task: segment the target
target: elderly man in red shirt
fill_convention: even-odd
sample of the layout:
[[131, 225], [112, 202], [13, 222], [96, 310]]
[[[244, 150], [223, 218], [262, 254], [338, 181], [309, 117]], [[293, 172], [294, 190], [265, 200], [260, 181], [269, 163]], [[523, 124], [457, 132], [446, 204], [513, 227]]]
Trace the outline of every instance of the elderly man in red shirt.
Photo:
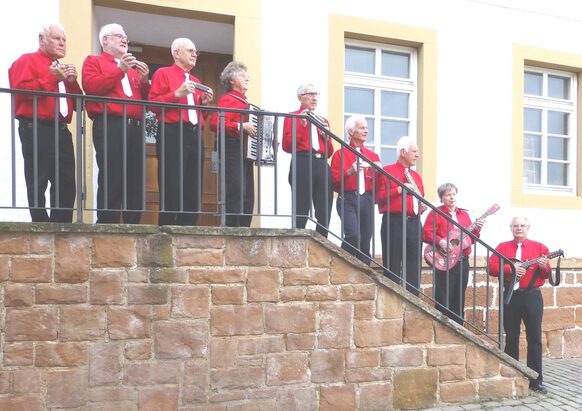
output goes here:
[[159, 225], [196, 225], [200, 208], [203, 174], [204, 147], [202, 139], [203, 120], [208, 115], [191, 106], [207, 105], [213, 98], [213, 89], [206, 87], [202, 90], [199, 79], [190, 73], [197, 63], [200, 54], [191, 40], [186, 38], [176, 38], [171, 45], [171, 52], [175, 63], [171, 66], [158, 69], [153, 76], [149, 97], [150, 101], [185, 105], [183, 109], [171, 108], [151, 107], [160, 123], [157, 131], [156, 144], [158, 163], [158, 176], [160, 199]]
[[[503, 323], [506, 336], [505, 341], [505, 353], [519, 361], [519, 344], [521, 325], [522, 320], [525, 325], [527, 344], [527, 366], [538, 373], [537, 379], [530, 381], [530, 389], [546, 395], [547, 389], [543, 386], [542, 365], [542, 324], [544, 304], [540, 288], [545, 282], [551, 272], [551, 267], [547, 257], [549, 250], [544, 244], [531, 240], [527, 237], [530, 226], [529, 220], [524, 217], [514, 217], [511, 221], [510, 227], [513, 236], [512, 240], [500, 243], [496, 248], [499, 253], [508, 258], [523, 261], [538, 260], [526, 269], [516, 262], [515, 267], [519, 286], [513, 293], [511, 300], [504, 310]], [[489, 273], [493, 276], [503, 275], [505, 280], [511, 273], [510, 265], [505, 263], [500, 274], [500, 260], [498, 256], [492, 254], [489, 260]]]
[[[309, 216], [312, 202], [315, 212], [315, 217], [317, 221], [316, 231], [327, 238], [333, 198], [330, 168], [327, 159], [332, 156], [334, 149], [331, 138], [325, 139], [325, 132], [303, 118], [286, 117], [284, 121], [282, 144], [282, 150], [295, 156], [296, 170], [293, 170], [292, 162], [289, 173], [289, 182], [296, 197], [296, 228], [305, 228]], [[300, 108], [290, 114], [313, 114], [317, 107], [319, 93], [313, 84], [304, 84], [297, 89], [297, 97], [300, 103]], [[324, 127], [329, 128], [329, 121], [321, 116], [317, 115], [319, 121]], [[295, 174], [296, 186], [293, 186], [293, 178]], [[295, 150], [292, 148], [295, 140]]]
[[[93, 140], [98, 168], [97, 223], [116, 223], [139, 224], [142, 211], [128, 211], [141, 209], [145, 204], [143, 178], [143, 171], [145, 155], [145, 143], [143, 129], [145, 107], [135, 104], [109, 103], [105, 104], [99, 101], [88, 100], [86, 106], [89, 116], [93, 121]], [[149, 70], [148, 65], [138, 60], [128, 52], [128, 39], [122, 27], [118, 24], [107, 24], [100, 29], [99, 38], [103, 51], [99, 56], [88, 56], [83, 63], [82, 72], [82, 82], [85, 92], [90, 95], [103, 96], [127, 100], [146, 100], [150, 87], [148, 78]], [[125, 187], [124, 193], [124, 176], [126, 176]]]
[[[72, 139], [72, 135], [67, 126], [71, 122], [74, 106], [72, 98], [45, 96], [39, 96], [35, 99], [32, 95], [15, 94], [15, 114], [19, 121], [19, 132], [24, 160], [24, 167], [29, 209], [33, 222], [71, 222], [76, 191], [75, 182], [75, 162]], [[77, 80], [77, 72], [74, 65], [59, 63], [66, 53], [66, 36], [64, 28], [58, 22], [43, 26], [38, 36], [39, 48], [38, 52], [21, 55], [8, 70], [10, 88], [36, 91], [83, 94]], [[51, 215], [47, 214], [45, 192], [50, 181]], [[33, 134], [35, 123], [37, 134]], [[55, 128], [57, 133], [57, 138], [55, 143]]]
[[[342, 248], [362, 261], [369, 265], [371, 261], [370, 244], [374, 228], [374, 213], [373, 184], [380, 181], [378, 174], [374, 178], [374, 173], [370, 166], [371, 161], [381, 167], [379, 156], [364, 145], [368, 135], [368, 126], [365, 117], [354, 115], [347, 119], [345, 125], [345, 133], [349, 139], [349, 144], [361, 157], [349, 150], [343, 149], [336, 151], [332, 159], [331, 165], [333, 188], [339, 194], [336, 203], [337, 211], [342, 223], [344, 238]], [[370, 162], [364, 161], [362, 157], [367, 158]]]
[[[410, 168], [415, 166], [420, 154], [417, 144], [408, 135], [399, 139], [396, 145], [397, 161], [391, 165], [384, 166], [384, 170], [405, 186], [409, 190], [405, 190], [395, 181], [383, 176], [380, 191], [377, 198], [380, 213], [382, 213], [381, 237], [383, 254], [383, 264], [387, 269], [385, 275], [399, 284], [404, 275], [404, 263], [406, 267], [406, 288], [415, 295], [419, 295], [420, 287], [420, 263], [421, 233], [420, 215], [426, 210], [427, 206], [419, 201], [409, 192], [416, 192], [419, 196], [424, 196], [424, 188], [421, 176], [415, 171]], [[403, 209], [403, 195], [406, 196], [405, 201], [406, 210]], [[404, 247], [406, 251], [406, 260], [403, 261]]]

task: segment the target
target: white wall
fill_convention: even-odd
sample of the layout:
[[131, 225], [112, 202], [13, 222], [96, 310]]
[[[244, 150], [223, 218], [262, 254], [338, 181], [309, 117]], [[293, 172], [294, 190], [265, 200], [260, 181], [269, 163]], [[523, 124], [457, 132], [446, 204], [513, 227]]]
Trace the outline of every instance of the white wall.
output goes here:
[[[43, 24], [59, 20], [59, 0], [20, 0], [5, 7], [3, 21], [0, 27], [0, 38], [5, 39], [0, 56], [0, 88], [9, 88], [8, 70], [14, 60], [24, 53], [35, 52], [38, 48], [38, 34]], [[0, 140], [0, 207], [10, 207], [12, 203], [12, 166], [12, 134], [10, 116], [11, 106], [9, 93], [0, 93], [0, 128], [2, 132]], [[14, 131], [15, 154], [16, 202], [17, 207], [27, 207], [27, 203], [20, 142], [17, 127]], [[30, 216], [27, 210], [6, 210], [0, 208], [0, 221], [30, 221]], [[19, 124], [15, 122], [15, 127]]]
[[[512, 208], [510, 178], [512, 158], [511, 146], [512, 106], [512, 46], [518, 44], [572, 53], [582, 53], [582, 2], [575, 0], [390, 0], [360, 0], [356, 2], [345, 0], [322, 2], [298, 0], [282, 14], [278, 2], [263, 2], [263, 34], [262, 50], [273, 51], [263, 59], [262, 84], [264, 106], [271, 110], [290, 111], [297, 108], [295, 89], [303, 81], [317, 82], [322, 92], [318, 110], [325, 115], [327, 111], [327, 74], [331, 63], [341, 69], [343, 62], [329, 62], [326, 53], [328, 42], [328, 13], [383, 20], [393, 23], [433, 29], [437, 35], [437, 184], [450, 181], [459, 187], [459, 205], [469, 210], [474, 219], [495, 202], [502, 208], [497, 214], [489, 217], [482, 233], [482, 239], [493, 245], [510, 238], [509, 221], [513, 215], [524, 214], [532, 220], [530, 238], [545, 242], [551, 250], [563, 248], [568, 257], [582, 256], [582, 244], [578, 243], [576, 233], [582, 230], [582, 213], [578, 211], [561, 211], [558, 203], [555, 210]], [[341, 136], [342, 125], [332, 124], [333, 131]], [[286, 184], [287, 173], [280, 173], [280, 183]], [[331, 226], [339, 227], [336, 217]], [[439, 204], [438, 199], [432, 198], [433, 204]], [[282, 153], [281, 158], [290, 157]]]
[[[328, 105], [327, 75], [331, 63], [340, 70], [344, 62], [329, 62], [328, 55], [328, 13], [384, 20], [389, 22], [431, 29], [437, 31], [437, 184], [450, 180], [459, 186], [459, 205], [469, 209], [473, 217], [478, 216], [494, 202], [503, 207], [496, 215], [489, 217], [482, 234], [483, 239], [493, 245], [509, 238], [508, 222], [511, 216], [525, 213], [532, 221], [530, 237], [545, 242], [551, 250], [563, 247], [568, 257], [582, 257], [582, 245], [577, 241], [576, 233], [582, 230], [582, 213], [577, 210], [561, 211], [558, 203], [555, 210], [511, 208], [510, 170], [512, 161], [511, 142], [512, 45], [519, 44], [578, 54], [582, 53], [582, 3], [578, 0], [401, 0], [318, 1], [296, 0], [281, 12], [281, 2], [262, 1], [262, 44], [263, 55], [261, 79], [252, 75], [252, 82], [261, 82], [263, 93], [261, 100], [263, 109], [286, 112], [297, 109], [296, 89], [302, 82], [314, 82], [321, 90], [318, 112], [326, 116]], [[0, 57], [0, 86], [8, 87], [7, 70], [12, 61], [22, 53], [36, 50], [38, 28], [44, 22], [57, 19], [59, 2], [55, 0], [40, 1], [25, 0], [14, 3], [6, 12], [0, 34], [6, 39], [14, 38], [18, 41], [6, 41]], [[10, 144], [9, 103], [4, 94], [0, 99], [0, 129], [4, 130], [4, 138], [0, 139], [0, 206], [10, 201]], [[280, 152], [279, 181], [279, 206], [290, 212], [290, 192], [287, 180], [289, 155]], [[17, 149], [18, 192], [19, 204], [26, 205], [19, 145]], [[28, 212], [21, 212], [16, 219], [11, 212], [0, 210], [0, 220], [28, 220]], [[333, 132], [341, 136], [343, 125], [332, 123]], [[264, 223], [270, 226], [290, 226], [266, 219]], [[338, 229], [339, 221], [335, 216], [331, 228]], [[265, 172], [265, 185], [272, 186]], [[461, 168], [453, 161], [459, 159]]]

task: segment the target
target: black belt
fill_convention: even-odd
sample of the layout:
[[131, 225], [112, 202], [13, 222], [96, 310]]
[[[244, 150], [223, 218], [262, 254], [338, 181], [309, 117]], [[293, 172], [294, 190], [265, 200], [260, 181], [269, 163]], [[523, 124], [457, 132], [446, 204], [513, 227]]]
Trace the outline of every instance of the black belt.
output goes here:
[[310, 155], [315, 158], [318, 159], [322, 159], [324, 155], [321, 153], [317, 152], [299, 151], [301, 152], [296, 152], [297, 155]]
[[[164, 123], [165, 128], [166, 127], [173, 127], [177, 128], [181, 126], [185, 129], [195, 131], [199, 128], [199, 123], [193, 125], [189, 122], [185, 121], [181, 123], [177, 122], [178, 123]], [[161, 125], [159, 125], [158, 128], [161, 128]]]
[[[22, 126], [27, 128], [32, 129], [34, 125], [34, 121], [32, 119], [24, 118], [19, 118], [19, 121]], [[42, 120], [38, 119], [37, 124], [42, 126], [53, 127], [55, 126], [55, 121], [53, 120]], [[67, 129], [67, 124], [62, 122], [58, 122], [58, 126], [60, 130], [64, 130]]]
[[[393, 216], [390, 218], [394, 219], [394, 218], [398, 219], [402, 217], [402, 213], [389, 213]], [[419, 215], [408, 216], [407, 214], [406, 219], [406, 220], [411, 221], [411, 220], [415, 220], [419, 218]]]
[[526, 288], [519, 288], [513, 291], [514, 296], [515, 295], [524, 294], [531, 291], [540, 289], [539, 288], [539, 287], [531, 287]]
[[[139, 127], [143, 124], [142, 120], [135, 119], [131, 118], [126, 118], [125, 122], [128, 126], [132, 126]], [[122, 121], [123, 123], [123, 117], [109, 115], [107, 118], [108, 121]], [[103, 121], [105, 116], [101, 115], [96, 117], [95, 117], [94, 121], [98, 120]]]
[[350, 195], [358, 195], [371, 194], [371, 192], [369, 191], [365, 191], [364, 193], [360, 194], [356, 191], [344, 191], [343, 196]]

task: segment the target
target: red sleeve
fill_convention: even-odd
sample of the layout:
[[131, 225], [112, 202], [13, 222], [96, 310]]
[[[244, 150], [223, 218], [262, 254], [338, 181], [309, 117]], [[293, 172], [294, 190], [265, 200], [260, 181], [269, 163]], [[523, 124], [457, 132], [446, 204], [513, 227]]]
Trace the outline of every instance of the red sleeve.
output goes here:
[[[171, 89], [170, 85], [170, 81], [167, 74], [165, 70], [160, 69], [157, 70], [152, 79], [152, 82], [148, 98], [153, 101], [171, 103], [177, 103], [178, 101], [175, 95], [175, 90]], [[157, 113], [161, 113], [161, 107], [151, 107], [151, 110]]]
[[[489, 274], [496, 277], [499, 277], [500, 271], [499, 272], [500, 258], [496, 254], [492, 254], [489, 259]], [[508, 243], [501, 243], [495, 248], [500, 254], [509, 258], [507, 253], [508, 253]], [[504, 264], [503, 270], [505, 275], [511, 275], [511, 268], [509, 264]]]
[[[438, 226], [432, 222], [435, 220], [435, 214], [434, 210], [431, 210], [428, 215], [423, 226], [423, 241], [427, 243], [432, 243], [435, 238], [435, 233], [434, 229], [438, 230]], [[437, 237], [435, 241], [438, 245], [439, 240], [437, 235]]]
[[[239, 129], [241, 121], [241, 114], [236, 112], [224, 112], [225, 132], [227, 137], [235, 138], [241, 135], [241, 133]], [[228, 94], [226, 94], [221, 97], [217, 103], [217, 107], [247, 109], [247, 105], [244, 103], [232, 97]], [[219, 128], [221, 119], [218, 115], [218, 112], [214, 111], [212, 115], [210, 125], [211, 130], [216, 133]], [[242, 122], [249, 121], [243, 115]]]
[[292, 132], [292, 125], [291, 121], [295, 118], [285, 117], [284, 120], [283, 131], [283, 135], [281, 145], [283, 150], [288, 153], [292, 153], [292, 143], [293, 139]]
[[[60, 80], [49, 71], [48, 66], [45, 70], [39, 71], [37, 63], [32, 55], [28, 55], [20, 58], [14, 62], [9, 71], [10, 84], [11, 88], [28, 90], [43, 91], [54, 91], [57, 87], [57, 85]], [[23, 98], [32, 100], [32, 96], [23, 96]]]
[[97, 56], [88, 56], [83, 63], [82, 72], [82, 80], [83, 88], [87, 94], [101, 96], [106, 96], [110, 94], [121, 81], [125, 74], [119, 67], [112, 66], [112, 69], [104, 69], [100, 63], [100, 58]]
[[[331, 165], [332, 181], [333, 185], [338, 193], [341, 185], [342, 178], [348, 177], [347, 172], [351, 165], [347, 159], [346, 151], [342, 148], [334, 154], [332, 158]], [[343, 155], [343, 170], [341, 169], [342, 159]]]

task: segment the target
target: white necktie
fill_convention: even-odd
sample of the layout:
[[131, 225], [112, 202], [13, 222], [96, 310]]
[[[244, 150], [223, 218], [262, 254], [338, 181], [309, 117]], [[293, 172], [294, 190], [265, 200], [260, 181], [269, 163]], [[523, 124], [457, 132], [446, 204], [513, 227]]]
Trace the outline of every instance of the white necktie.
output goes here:
[[[195, 109], [189, 109], [188, 112], [189, 121], [194, 125], [196, 125], [198, 121], [197, 117], [197, 113]], [[187, 94], [187, 102], [189, 106], [191, 106], [195, 104], [194, 102], [194, 98], [192, 93]], [[189, 74], [187, 71], [185, 74], [185, 79], [190, 82]]]
[[[409, 168], [405, 168], [404, 171], [407, 181], [411, 184], [416, 185], [412, 176], [410, 173]], [[415, 196], [412, 200], [413, 205], [413, 209], [414, 215], [418, 215], [419, 211], [419, 206], [418, 201]]]
[[[515, 259], [521, 261], [522, 258], [522, 254], [521, 243], [518, 243], [516, 252]], [[518, 281], [517, 280], [514, 286], [514, 290], [517, 290], [520, 286], [520, 282]]]
[[[358, 176], [358, 190], [360, 195], [365, 193], [366, 189], [365, 184], [365, 170], [362, 164], [360, 157], [357, 157], [357, 160], [359, 168], [358, 171], [359, 171]], [[355, 150], [359, 153], [361, 153], [361, 149], [359, 147]]]
[[312, 123], [311, 124], [311, 130], [312, 146], [314, 151], [319, 151], [320, 147], [318, 133], [317, 127]]
[[[68, 114], [68, 106], [66, 97], [59, 97], [59, 109], [62, 116], [66, 118]], [[63, 80], [58, 83], [58, 87], [59, 93], [66, 93], [66, 88]]]
[[[132, 97], [133, 93], [131, 88], [127, 74], [126, 72], [125, 74], [121, 81], [122, 87], [124, 92], [128, 97]], [[118, 66], [120, 65], [120, 59], [117, 58], [113, 59], [117, 62]]]

